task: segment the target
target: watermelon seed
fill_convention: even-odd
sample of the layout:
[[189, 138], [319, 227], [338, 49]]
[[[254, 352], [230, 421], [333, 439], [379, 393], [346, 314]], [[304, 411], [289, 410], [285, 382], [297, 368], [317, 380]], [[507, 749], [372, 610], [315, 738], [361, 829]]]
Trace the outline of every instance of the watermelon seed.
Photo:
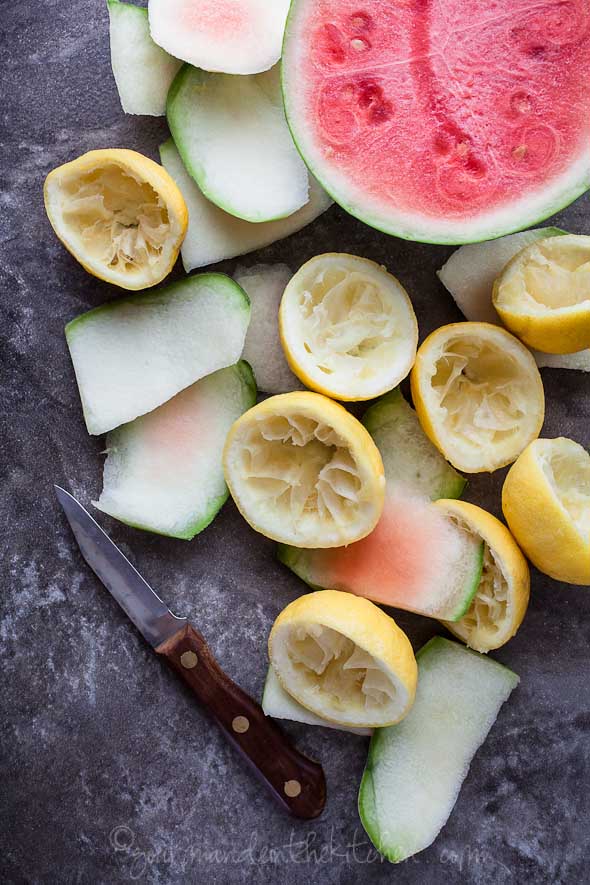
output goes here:
[[518, 114], [527, 114], [531, 112], [532, 108], [532, 104], [530, 96], [525, 91], [517, 91], [511, 96], [510, 103], [511, 109]]
[[526, 145], [522, 144], [517, 147], [513, 149], [512, 153], [515, 159], [520, 160], [525, 158], [527, 154], [527, 149]]
[[362, 51], [370, 49], [370, 44], [368, 40], [358, 37], [354, 37], [350, 42], [350, 46], [356, 51]]
[[371, 106], [368, 115], [369, 122], [373, 124], [379, 124], [384, 122], [392, 116], [393, 112], [393, 105], [388, 101], [382, 101]]

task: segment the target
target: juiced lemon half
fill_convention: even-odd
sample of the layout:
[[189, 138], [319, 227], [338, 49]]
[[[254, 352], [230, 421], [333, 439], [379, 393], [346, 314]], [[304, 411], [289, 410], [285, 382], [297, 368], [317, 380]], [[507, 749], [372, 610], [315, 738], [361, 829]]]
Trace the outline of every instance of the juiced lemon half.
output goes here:
[[379, 451], [364, 426], [340, 405], [319, 394], [307, 392], [294, 392], [272, 397], [250, 409], [235, 422], [228, 435], [223, 456], [225, 476], [232, 496], [245, 519], [258, 531], [272, 539], [298, 547], [333, 547], [345, 545], [368, 535], [379, 521], [384, 505], [385, 483], [383, 465]]
[[408, 294], [398, 281], [381, 266], [369, 260], [344, 253], [330, 253], [314, 257], [300, 268], [287, 285], [281, 303], [279, 318], [282, 345], [291, 368], [304, 384], [314, 390], [343, 401], [366, 400], [380, 395], [396, 386], [409, 372], [415, 359], [418, 337], [417, 321]]
[[506, 527], [490, 513], [475, 505], [463, 501], [440, 499], [432, 505], [440, 509], [469, 536], [484, 542], [482, 573], [478, 587], [468, 610], [458, 622], [442, 621], [448, 629], [474, 650], [484, 653], [502, 646], [516, 633], [525, 616], [530, 596], [530, 575], [528, 565], [516, 542]]
[[180, 190], [167, 172], [152, 160], [132, 150], [120, 149], [106, 149], [91, 151], [51, 171], [45, 181], [44, 196], [47, 215], [55, 232], [64, 245], [88, 272], [101, 279], [126, 289], [137, 290], [152, 286], [163, 280], [173, 267], [186, 232], [188, 221], [188, 211]]
[[566, 235], [538, 240], [521, 251], [509, 262], [495, 282], [493, 290], [493, 304], [504, 324], [527, 345], [546, 353], [562, 354], [576, 352], [590, 347], [590, 236]]
[[414, 701], [417, 678], [417, 666], [412, 647], [406, 635], [389, 616], [368, 600], [335, 590], [323, 590], [300, 597], [285, 608], [275, 621], [269, 637], [269, 655], [272, 667], [284, 689], [302, 705], [328, 721], [354, 727], [380, 727], [394, 724], [406, 716]]
[[531, 561], [539, 570], [560, 581], [573, 584], [590, 585], [590, 454], [574, 440], [563, 438], [539, 439], [529, 445], [508, 472], [503, 488], [502, 497], [503, 512], [510, 528], [519, 544]]
[[457, 469], [470, 473], [493, 471], [514, 461], [527, 444], [539, 435], [544, 418], [544, 391], [539, 371], [529, 350], [516, 338], [504, 329], [487, 323], [464, 322], [444, 326], [432, 333], [420, 346], [411, 375], [411, 387], [415, 408], [424, 430], [431, 440]]

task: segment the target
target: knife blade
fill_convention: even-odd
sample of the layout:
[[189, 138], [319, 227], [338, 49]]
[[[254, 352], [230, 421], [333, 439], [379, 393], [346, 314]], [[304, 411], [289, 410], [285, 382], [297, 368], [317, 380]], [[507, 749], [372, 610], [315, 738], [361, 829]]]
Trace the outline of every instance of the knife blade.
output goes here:
[[174, 615], [121, 551], [80, 503], [70, 493], [55, 485], [57, 498], [66, 516], [84, 559], [144, 637], [191, 689], [200, 703], [217, 722], [226, 736], [241, 752], [283, 807], [296, 816], [307, 819], [317, 817], [324, 808], [326, 796], [325, 778], [321, 765], [300, 753], [272, 720], [266, 717], [259, 704], [246, 694], [219, 666], [204, 638], [185, 618]]
[[152, 647], [156, 647], [189, 623], [186, 619], [173, 614], [139, 573], [93, 518], [72, 495], [60, 487], [55, 485], [57, 497], [65, 513], [84, 559]]

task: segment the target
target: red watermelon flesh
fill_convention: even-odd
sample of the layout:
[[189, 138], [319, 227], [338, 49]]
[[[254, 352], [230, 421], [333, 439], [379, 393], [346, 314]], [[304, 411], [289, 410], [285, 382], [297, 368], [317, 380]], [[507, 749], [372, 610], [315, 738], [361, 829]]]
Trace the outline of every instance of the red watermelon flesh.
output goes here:
[[590, 2], [584, 0], [373, 0], [294, 0], [287, 28], [283, 64], [283, 78], [287, 115], [296, 141], [310, 168], [339, 203], [370, 224], [398, 235], [441, 242], [462, 242], [496, 236], [534, 222], [570, 202], [590, 185]]
[[428, 500], [408, 494], [402, 488], [387, 497], [383, 514], [375, 530], [367, 537], [346, 547], [308, 550], [285, 547], [280, 551], [280, 558], [302, 578], [314, 586], [351, 592], [368, 598], [375, 602], [432, 616], [441, 617], [440, 612], [446, 612], [449, 620], [461, 617], [477, 589], [481, 573], [481, 545], [479, 540], [465, 534]]

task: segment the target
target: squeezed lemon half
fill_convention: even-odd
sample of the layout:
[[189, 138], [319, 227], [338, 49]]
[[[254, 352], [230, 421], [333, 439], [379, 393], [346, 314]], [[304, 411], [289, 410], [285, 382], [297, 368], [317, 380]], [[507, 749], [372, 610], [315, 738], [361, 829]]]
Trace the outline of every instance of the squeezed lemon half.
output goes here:
[[566, 235], [538, 240], [521, 251], [509, 262], [495, 282], [493, 289], [493, 304], [504, 324], [527, 345], [546, 353], [562, 354], [576, 352], [590, 347], [590, 236]]
[[561, 437], [553, 439], [538, 439], [529, 445], [508, 472], [502, 491], [502, 506], [506, 521], [519, 544], [531, 561], [539, 570], [560, 581], [573, 584], [590, 585], [590, 455], [581, 445], [570, 439]]
[[491, 514], [479, 507], [464, 501], [440, 499], [433, 504], [441, 510], [464, 531], [484, 541], [483, 568], [479, 586], [467, 612], [460, 620], [454, 622], [440, 621], [455, 635], [476, 651], [483, 653], [499, 648], [515, 635], [523, 620], [528, 607], [530, 592], [530, 573], [527, 563], [516, 542], [506, 527]]
[[341, 591], [324, 590], [301, 596], [285, 608], [275, 621], [269, 637], [269, 655], [271, 664], [284, 689], [301, 704], [326, 720], [343, 725], [362, 727], [378, 727], [394, 724], [407, 715], [414, 701], [417, 679], [417, 666], [412, 647], [406, 635], [389, 616], [368, 600]]
[[167, 172], [155, 162], [132, 150], [120, 149], [107, 149], [91, 151], [51, 171], [45, 181], [44, 196], [47, 215], [55, 232], [64, 245], [86, 270], [98, 278], [130, 290], [137, 290], [152, 286], [162, 281], [173, 267], [186, 232], [188, 221], [188, 211], [180, 190]]
[[329, 253], [314, 257], [300, 268], [287, 285], [281, 303], [279, 318], [282, 345], [291, 368], [304, 384], [314, 390], [343, 401], [364, 400], [378, 396], [396, 386], [409, 372], [415, 359], [418, 337], [417, 321], [408, 294], [398, 281], [381, 266], [369, 260], [344, 253]]
[[411, 387], [415, 408], [424, 430], [434, 444], [457, 469], [470, 473], [493, 471], [514, 461], [530, 441], [539, 435], [544, 418], [544, 393], [540, 374], [530, 351], [516, 338], [504, 329], [487, 323], [464, 322], [444, 326], [432, 333], [420, 346], [411, 375]]
[[246, 520], [258, 531], [270, 538], [290, 545], [310, 548], [342, 546], [366, 536], [377, 524], [384, 506], [385, 484], [383, 465], [379, 451], [363, 425], [340, 405], [319, 394], [307, 392], [293, 392], [272, 397], [250, 409], [235, 422], [228, 435], [223, 456], [225, 477], [233, 498]]

